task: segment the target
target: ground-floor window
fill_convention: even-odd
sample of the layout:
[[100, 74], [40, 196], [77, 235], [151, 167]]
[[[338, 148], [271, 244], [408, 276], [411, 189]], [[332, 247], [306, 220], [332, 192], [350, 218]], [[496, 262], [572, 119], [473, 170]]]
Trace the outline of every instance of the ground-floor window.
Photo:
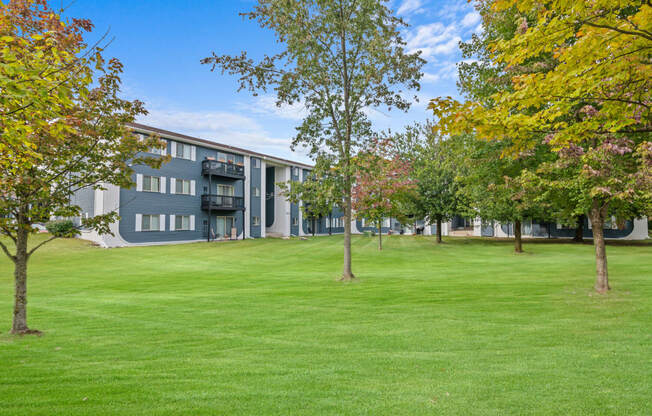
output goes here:
[[175, 215], [175, 230], [180, 231], [185, 231], [190, 230], [190, 216], [185, 215], [181, 216], [177, 215], [176, 217]]
[[260, 226], [260, 217], [256, 216], [253, 216], [252, 219], [252, 225], [255, 226]]
[[142, 231], [160, 231], [160, 215], [143, 214], [142, 217], [142, 225], [141, 227]]

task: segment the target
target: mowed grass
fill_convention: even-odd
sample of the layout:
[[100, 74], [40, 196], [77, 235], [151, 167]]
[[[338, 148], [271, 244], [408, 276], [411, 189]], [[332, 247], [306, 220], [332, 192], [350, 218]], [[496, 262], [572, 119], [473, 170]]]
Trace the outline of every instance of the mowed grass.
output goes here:
[[241, 242], [126, 248], [105, 250], [78, 240], [58, 240], [35, 254], [29, 268], [29, 324], [45, 333], [42, 337], [9, 335], [13, 290], [12, 267], [5, 257], [0, 264], [0, 415], [434, 415], [577, 414], [652, 415], [652, 244], [607, 247], [613, 292], [603, 296], [593, 294], [594, 264], [592, 245], [525, 243], [526, 255], [513, 255], [511, 242], [476, 239], [449, 239], [438, 247], [431, 237], [393, 236], [385, 239], [385, 250], [377, 252], [376, 239], [356, 236], [353, 241], [355, 283], [337, 282], [341, 266], [341, 236], [298, 240], [252, 240]]

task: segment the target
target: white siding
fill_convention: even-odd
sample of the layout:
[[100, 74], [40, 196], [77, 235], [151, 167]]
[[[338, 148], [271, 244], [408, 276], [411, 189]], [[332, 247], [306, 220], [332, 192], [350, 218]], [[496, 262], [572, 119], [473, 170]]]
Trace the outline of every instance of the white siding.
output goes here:
[[159, 231], [165, 231], [165, 215], [163, 214], [160, 215], [159, 226], [160, 226]]
[[170, 216], [170, 231], [175, 231], [175, 215], [173, 214], [171, 215]]
[[136, 232], [140, 232], [141, 231], [142, 221], [142, 214], [135, 214], [135, 230]]
[[176, 192], [176, 179], [173, 177], [171, 177], [170, 180], [170, 194], [175, 194]]
[[166, 194], [166, 177], [162, 176], [161, 178], [160, 176], [160, 193]]

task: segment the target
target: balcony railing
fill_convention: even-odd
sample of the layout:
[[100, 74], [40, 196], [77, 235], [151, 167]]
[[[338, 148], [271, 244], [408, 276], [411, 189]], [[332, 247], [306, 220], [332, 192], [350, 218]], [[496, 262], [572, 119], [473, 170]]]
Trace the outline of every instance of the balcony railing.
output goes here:
[[211, 160], [202, 160], [202, 175], [210, 175], [226, 177], [238, 179], [243, 179], [245, 176], [245, 171], [244, 166], [226, 162]]
[[221, 195], [211, 195], [205, 194], [201, 196], [201, 208], [204, 210], [212, 209], [210, 210], [244, 210], [244, 198], [242, 197], [231, 196]]

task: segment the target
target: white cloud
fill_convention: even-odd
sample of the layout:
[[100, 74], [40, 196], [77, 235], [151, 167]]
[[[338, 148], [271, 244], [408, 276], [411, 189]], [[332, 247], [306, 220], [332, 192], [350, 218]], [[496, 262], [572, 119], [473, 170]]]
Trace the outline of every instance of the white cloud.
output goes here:
[[276, 106], [276, 97], [269, 95], [262, 95], [255, 98], [255, 103], [252, 105], [246, 105], [242, 104], [238, 106], [244, 110], [259, 114], [272, 115], [284, 119], [297, 120], [301, 120], [305, 118], [307, 114], [305, 107], [300, 103], [296, 103], [292, 105], [288, 105]]
[[449, 80], [455, 80], [457, 77], [457, 67], [455, 62], [447, 61], [442, 63], [435, 66], [436, 70], [432, 72], [424, 72], [424, 75], [422, 79], [423, 83], [436, 83], [440, 81]]
[[414, 14], [421, 13], [425, 10], [422, 8], [423, 4], [423, 0], [404, 0], [397, 10], [397, 14], [402, 15]]
[[473, 4], [469, 2], [465, 1], [461, 1], [457, 1], [449, 2], [440, 6], [438, 9], [438, 16], [445, 19], [455, 20], [460, 13], [467, 13], [473, 9]]
[[303, 161], [308, 161], [303, 152], [291, 153], [290, 148], [291, 137], [281, 138], [275, 137], [267, 131], [253, 118], [237, 113], [222, 111], [179, 111], [171, 109], [150, 109], [149, 115], [139, 117], [138, 122], [158, 128], [238, 147], [257, 152], [264, 153], [279, 157]]
[[472, 11], [474, 12], [467, 13], [463, 18], [460, 24], [464, 27], [470, 27], [475, 25], [480, 22], [481, 18], [480, 14], [476, 11]]
[[449, 54], [457, 50], [458, 45], [461, 40], [457, 26], [453, 24], [446, 26], [438, 22], [424, 25], [418, 26], [413, 30], [408, 32], [406, 36], [407, 43], [407, 47], [410, 52], [421, 51], [424, 58], [427, 59], [442, 54]]

